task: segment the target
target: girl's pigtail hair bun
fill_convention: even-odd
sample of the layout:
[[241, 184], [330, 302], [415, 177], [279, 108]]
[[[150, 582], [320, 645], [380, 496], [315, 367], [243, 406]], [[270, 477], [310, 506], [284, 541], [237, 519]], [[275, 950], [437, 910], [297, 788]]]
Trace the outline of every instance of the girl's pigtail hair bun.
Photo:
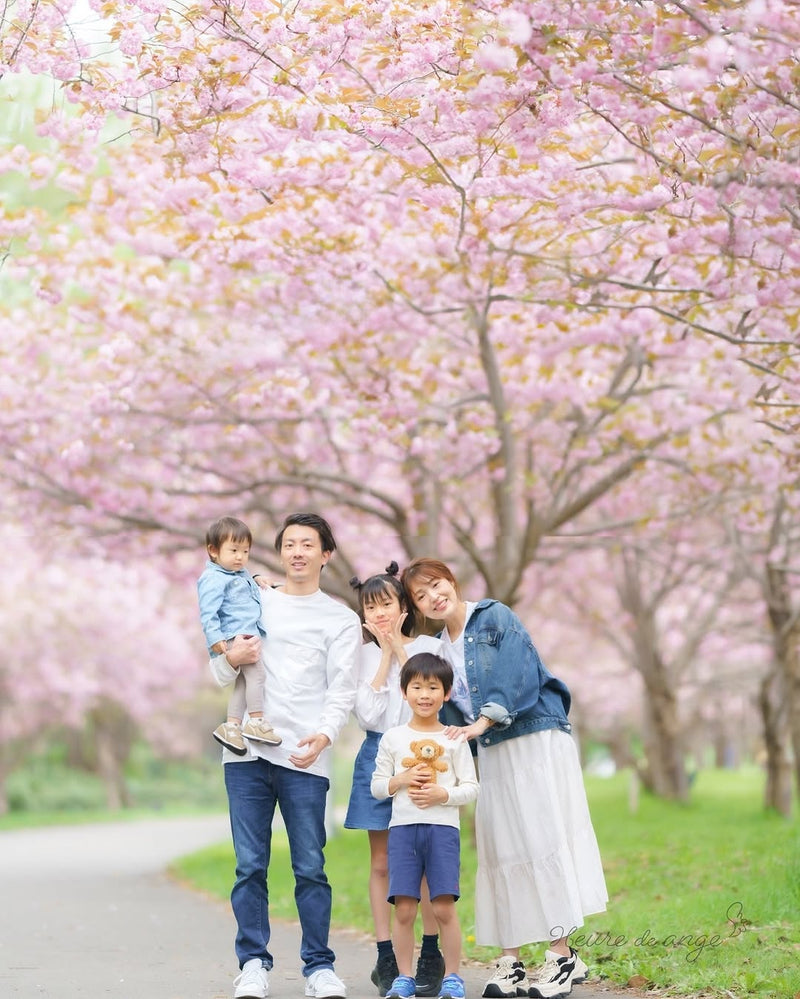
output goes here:
[[393, 576], [397, 576], [399, 572], [399, 567], [397, 561], [393, 561], [386, 567], [385, 571], [386, 575]]
[[353, 576], [349, 581], [349, 584], [353, 589], [360, 590], [363, 584], [358, 578], [357, 576]]

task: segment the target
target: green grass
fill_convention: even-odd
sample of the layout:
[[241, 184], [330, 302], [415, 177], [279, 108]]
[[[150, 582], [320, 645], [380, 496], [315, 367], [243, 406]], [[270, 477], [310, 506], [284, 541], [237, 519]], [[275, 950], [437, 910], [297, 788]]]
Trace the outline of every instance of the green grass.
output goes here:
[[[622, 773], [611, 779], [587, 778], [587, 789], [611, 897], [607, 913], [592, 917], [571, 939], [596, 975], [617, 986], [633, 983], [669, 994], [743, 999], [752, 995], [788, 999], [800, 995], [800, 825], [762, 811], [763, 778], [758, 769], [734, 771], [702, 771], [694, 785], [691, 803], [682, 807], [642, 794], [635, 814], [628, 807], [628, 776]], [[364, 833], [342, 830], [332, 836], [327, 849], [327, 872], [333, 887], [333, 925], [353, 927], [371, 937], [372, 929], [367, 895], [368, 847]], [[183, 859], [175, 868], [178, 875], [215, 896], [228, 897], [235, 864], [230, 846], [218, 846]], [[277, 918], [296, 919], [291, 868], [285, 837], [275, 835], [270, 873], [270, 910]], [[495, 952], [475, 946], [473, 934], [474, 853], [465, 827], [462, 861], [462, 899], [459, 905], [467, 959], [490, 962]], [[543, 947], [530, 947], [523, 952], [527, 961], [539, 960]]]
[[189, 761], [168, 761], [156, 757], [151, 749], [142, 742], [135, 746], [126, 765], [125, 780], [131, 807], [116, 811], [107, 810], [106, 790], [98, 774], [70, 766], [64, 744], [54, 742], [39, 753], [32, 755], [7, 777], [5, 788], [9, 812], [0, 817], [0, 829], [40, 825], [125, 820], [155, 813], [172, 814], [224, 810], [227, 805], [219, 757], [216, 748], [205, 756]]
[[[683, 807], [642, 795], [637, 813], [631, 815], [626, 804], [626, 778], [588, 782], [593, 818], [604, 862], [611, 901], [607, 913], [589, 920], [583, 949], [590, 952], [593, 966], [619, 984], [637, 976], [666, 989], [696, 995], [793, 997], [800, 989], [800, 934], [797, 923], [800, 899], [800, 827], [761, 809], [762, 777], [759, 771], [701, 772], [692, 792], [692, 803]], [[573, 945], [582, 943], [576, 933]]]

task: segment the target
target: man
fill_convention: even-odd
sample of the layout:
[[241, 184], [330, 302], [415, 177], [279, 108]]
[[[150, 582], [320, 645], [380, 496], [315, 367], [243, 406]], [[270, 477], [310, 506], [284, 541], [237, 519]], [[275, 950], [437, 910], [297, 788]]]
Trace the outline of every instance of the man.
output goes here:
[[211, 660], [212, 673], [222, 687], [234, 682], [241, 666], [263, 657], [265, 668], [265, 706], [276, 732], [283, 738], [280, 746], [250, 741], [247, 757], [222, 751], [237, 872], [230, 899], [238, 927], [235, 946], [241, 972], [234, 982], [234, 999], [265, 999], [268, 993], [268, 972], [272, 967], [266, 876], [269, 867], [272, 825], [275, 809], [279, 804], [289, 841], [296, 887], [295, 896], [302, 933], [301, 950], [306, 996], [312, 999], [345, 999], [347, 989], [334, 972], [335, 955], [328, 945], [331, 910], [331, 889], [324, 871], [325, 807], [329, 781], [330, 747], [347, 720], [354, 701], [358, 655], [362, 639], [358, 615], [319, 589], [320, 574], [337, 547], [329, 524], [316, 514], [298, 513], [287, 517], [274, 542], [286, 577], [281, 587], [262, 589], [262, 622], [267, 638], [237, 636], [224, 655]]

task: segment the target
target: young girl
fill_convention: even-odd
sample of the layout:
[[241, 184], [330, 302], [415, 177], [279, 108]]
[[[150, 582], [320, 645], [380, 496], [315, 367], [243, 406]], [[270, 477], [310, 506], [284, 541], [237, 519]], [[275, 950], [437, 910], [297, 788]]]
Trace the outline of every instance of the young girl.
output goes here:
[[[588, 809], [578, 756], [567, 715], [571, 699], [567, 687], [544, 667], [524, 625], [508, 607], [494, 599], [465, 603], [452, 570], [438, 559], [417, 558], [405, 569], [401, 581], [419, 614], [443, 622], [442, 653], [454, 668], [452, 695], [443, 708], [453, 723], [445, 730], [450, 738], [476, 739], [481, 787], [475, 817], [478, 863], [475, 892], [475, 932], [477, 944], [499, 947], [503, 953], [482, 994], [489, 999], [529, 995], [533, 999], [562, 999], [570, 994], [573, 984], [585, 980], [588, 968], [568, 943], [569, 932], [583, 925], [585, 915], [606, 910], [607, 894], [599, 853]], [[549, 940], [544, 965], [528, 977], [519, 957], [521, 945]]]
[[[388, 829], [391, 816], [391, 800], [377, 801], [371, 794], [370, 788], [380, 736], [388, 729], [407, 722], [412, 715], [399, 686], [400, 669], [410, 656], [419, 652], [440, 653], [441, 641], [426, 635], [412, 637], [415, 620], [413, 608], [409, 606], [399, 580], [397, 563], [392, 562], [383, 574], [373, 575], [362, 583], [355, 577], [349, 582], [358, 592], [361, 617], [366, 640], [362, 647], [354, 713], [366, 735], [355, 760], [351, 793], [344, 828], [368, 830], [370, 850], [369, 896], [376, 934], [378, 957], [370, 978], [384, 997], [399, 973], [391, 939], [391, 906], [388, 900]], [[424, 887], [422, 904], [423, 940], [416, 971], [417, 996], [438, 996], [444, 970], [444, 961], [438, 946], [438, 926]]]

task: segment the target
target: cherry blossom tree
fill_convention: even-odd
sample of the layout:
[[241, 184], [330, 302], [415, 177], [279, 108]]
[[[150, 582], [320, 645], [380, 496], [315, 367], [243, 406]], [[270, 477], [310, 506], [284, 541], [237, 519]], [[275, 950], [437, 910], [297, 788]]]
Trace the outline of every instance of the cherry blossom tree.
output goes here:
[[[757, 685], [752, 672], [743, 671], [735, 634], [737, 626], [728, 611], [743, 570], [713, 520], [679, 521], [630, 532], [624, 540], [608, 538], [602, 548], [597, 541], [571, 554], [550, 581], [564, 606], [564, 617], [572, 618], [585, 633], [598, 635], [604, 645], [616, 650], [618, 662], [638, 674], [638, 684], [618, 672], [615, 687], [605, 686], [604, 694], [614, 705], [603, 714], [612, 715], [636, 696], [641, 700], [639, 732], [644, 756], [640, 759], [617, 746], [617, 755], [638, 769], [644, 786], [660, 796], [686, 801], [689, 793], [689, 753], [702, 757], [711, 742], [712, 725], [720, 721], [719, 712], [729, 711], [732, 693], [744, 690], [754, 702]], [[707, 729], [705, 741], [691, 731], [699, 720]], [[591, 688], [594, 672], [590, 667], [580, 680]], [[587, 642], [586, 658], [591, 663], [596, 642]], [[703, 544], [703, 535], [715, 543]]]
[[175, 724], [182, 704], [191, 700], [207, 677], [202, 635], [195, 619], [193, 602], [182, 597], [153, 566], [129, 565], [97, 558], [65, 559], [28, 531], [6, 523], [1, 537], [9, 568], [0, 577], [0, 625], [11, 640], [0, 673], [0, 811], [6, 810], [5, 781], [11, 772], [43, 735], [65, 728], [90, 728], [98, 771], [106, 786], [109, 806], [119, 807], [128, 801], [123, 771], [134, 737], [143, 735], [150, 743], [173, 757], [197, 748], [190, 732]]
[[[94, 44], [54, 5], [9, 3], [0, 21], [1, 85], [24, 72], [52, 81], [52, 99], [40, 112], [36, 141], [7, 147], [0, 158], [9, 185], [0, 230], [10, 305], [1, 317], [0, 475], [36, 516], [123, 554], [160, 543], [196, 548], [207, 520], [234, 507], [267, 542], [285, 510], [311, 504], [331, 512], [343, 547], [326, 581], [342, 593], [351, 569], [369, 559], [434, 552], [451, 559], [486, 592], [514, 604], [544, 541], [568, 532], [624, 536], [672, 502], [749, 484], [770, 447], [789, 462], [797, 392], [795, 335], [800, 288], [797, 237], [797, 6], [780, 0], [695, 4], [489, 0], [478, 6], [449, 1], [278, 2], [92, 3], [104, 23], [105, 42]], [[270, 566], [268, 543], [257, 553]]]
[[[541, 538], [568, 521], [662, 450], [675, 452], [693, 429], [758, 392], [763, 378], [735, 370], [740, 346], [764, 346], [758, 335], [739, 337], [744, 305], [742, 271], [764, 277], [772, 263], [732, 252], [726, 274], [697, 285], [719, 254], [718, 219], [704, 228], [691, 213], [707, 188], [694, 176], [668, 181], [654, 152], [632, 159], [634, 146], [583, 95], [589, 45], [601, 80], [613, 56], [629, 72], [650, 73], [620, 4], [583, 5], [563, 13], [546, 4], [527, 13], [506, 3], [467, 13], [461, 4], [385, 4], [359, 22], [345, 6], [282, 10], [269, 4], [199, 5], [187, 13], [163, 4], [101, 6], [121, 47], [113, 60], [93, 59], [77, 39], [63, 43], [57, 68], [80, 115], [52, 114], [40, 128], [57, 150], [49, 168], [38, 156], [36, 177], [76, 193], [69, 217], [28, 238], [30, 212], [14, 217], [10, 277], [34, 278], [38, 297], [12, 316], [8, 358], [23, 356], [38, 381], [10, 427], [9, 479], [96, 525], [99, 517], [123, 528], [164, 527], [176, 508], [195, 526], [210, 502], [244, 494], [249, 507], [271, 511], [308, 492], [380, 522], [408, 551], [457, 545], [497, 595], [511, 598]], [[54, 17], [18, 49], [17, 60], [44, 60], [56, 26]], [[630, 84], [616, 101], [620, 116], [641, 112], [642, 95]], [[42, 433], [41, 416], [57, 397], [64, 433]], [[664, 16], [653, 28], [674, 39], [687, 23]], [[113, 110], [127, 120], [113, 142], [102, 145]], [[16, 149], [5, 165], [27, 171], [26, 150]], [[30, 324], [41, 330], [45, 350], [30, 349]], [[718, 327], [693, 338], [712, 310]], [[627, 38], [635, 53], [616, 53], [614, 38]], [[684, 109], [674, 113], [686, 127], [697, 120]], [[605, 14], [621, 19], [610, 34]]]
[[[706, 638], [733, 584], [730, 574], [716, 570], [715, 586], [700, 586], [692, 576], [709, 570], [704, 562], [698, 565], [696, 550], [683, 555], [675, 548], [663, 559], [654, 559], [652, 547], [645, 552], [630, 543], [621, 548], [617, 586], [621, 607], [628, 616], [625, 631], [631, 644], [632, 662], [642, 676], [646, 693], [644, 722], [642, 732], [646, 755], [645, 784], [659, 795], [685, 800], [689, 790], [686, 757], [687, 746], [678, 708], [681, 681], [695, 661], [700, 645]], [[683, 600], [675, 608], [674, 592], [679, 586], [694, 591], [693, 612], [689, 614]], [[670, 638], [661, 637], [664, 630], [671, 632]]]
[[606, 625], [619, 617], [618, 601], [612, 587], [607, 586], [607, 562], [602, 552], [595, 549], [560, 557], [551, 564], [540, 558], [527, 574], [522, 586], [523, 597], [517, 606], [517, 611], [527, 625], [536, 647], [548, 668], [567, 683], [571, 696], [570, 719], [584, 766], [589, 763], [592, 748], [603, 747], [617, 769], [636, 769], [641, 761], [636, 748], [641, 741], [643, 692], [640, 676], [621, 652], [616, 642], [609, 640], [605, 632]]
[[746, 565], [750, 576], [757, 584], [763, 619], [767, 623], [766, 638], [770, 653], [770, 667], [763, 676], [759, 693], [759, 707], [764, 723], [767, 778], [766, 805], [788, 816], [792, 807], [792, 774], [796, 787], [800, 789], [800, 654], [798, 647], [800, 632], [800, 597], [798, 555], [800, 536], [795, 482], [789, 481], [784, 489], [760, 493], [754, 500], [753, 517], [737, 531], [734, 538], [742, 564]]

